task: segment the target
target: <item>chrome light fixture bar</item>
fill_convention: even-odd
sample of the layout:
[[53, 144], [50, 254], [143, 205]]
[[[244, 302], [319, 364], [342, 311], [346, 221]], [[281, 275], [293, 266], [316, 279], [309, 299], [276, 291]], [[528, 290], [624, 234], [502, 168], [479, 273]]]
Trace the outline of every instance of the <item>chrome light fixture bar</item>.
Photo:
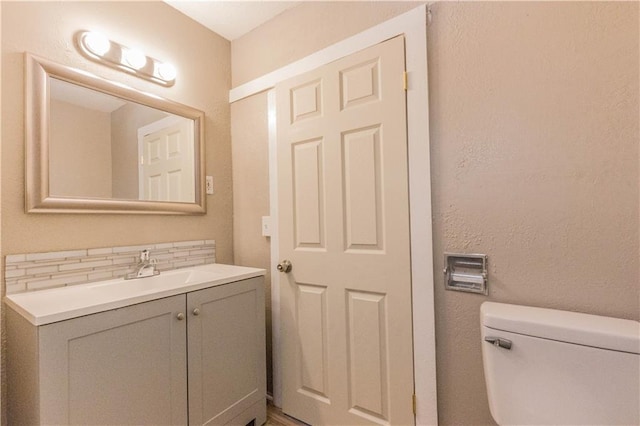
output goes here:
[[87, 58], [111, 67], [117, 69], [124, 71], [153, 82], [164, 86], [169, 87], [175, 84], [176, 74], [176, 70], [174, 66], [168, 63], [162, 62], [154, 58], [147, 56], [139, 50], [125, 46], [110, 40], [100, 33], [89, 31], [81, 31], [76, 34], [76, 41], [79, 51]]

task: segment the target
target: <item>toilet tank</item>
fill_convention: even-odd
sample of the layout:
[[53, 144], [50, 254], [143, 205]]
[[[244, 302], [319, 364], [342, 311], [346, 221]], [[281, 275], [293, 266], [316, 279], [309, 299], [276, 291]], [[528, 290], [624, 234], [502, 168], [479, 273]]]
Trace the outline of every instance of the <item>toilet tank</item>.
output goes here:
[[[640, 425], [640, 322], [562, 311], [489, 302], [484, 302], [481, 308], [482, 351], [486, 386], [491, 414], [499, 425]], [[487, 342], [498, 339], [495, 344]]]

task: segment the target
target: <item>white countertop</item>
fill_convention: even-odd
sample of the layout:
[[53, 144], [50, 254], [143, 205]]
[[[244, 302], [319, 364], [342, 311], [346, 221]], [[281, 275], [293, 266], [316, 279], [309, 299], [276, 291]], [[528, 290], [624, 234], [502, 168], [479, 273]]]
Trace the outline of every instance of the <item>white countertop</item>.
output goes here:
[[210, 264], [202, 266], [166, 271], [157, 276], [130, 280], [118, 279], [10, 295], [4, 298], [5, 303], [34, 325], [38, 326], [114, 309], [215, 286], [264, 275], [266, 270], [262, 269], [220, 264]]

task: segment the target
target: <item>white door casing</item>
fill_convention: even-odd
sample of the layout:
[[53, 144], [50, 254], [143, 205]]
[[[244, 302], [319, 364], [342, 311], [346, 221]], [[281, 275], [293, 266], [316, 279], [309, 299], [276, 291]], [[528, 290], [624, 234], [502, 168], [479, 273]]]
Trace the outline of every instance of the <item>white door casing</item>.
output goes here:
[[231, 103], [267, 90], [269, 146], [270, 214], [272, 219], [271, 256], [271, 299], [273, 350], [273, 403], [280, 408], [282, 404], [282, 373], [288, 366], [283, 364], [280, 346], [283, 338], [280, 325], [280, 278], [276, 269], [279, 259], [277, 187], [276, 118], [275, 84], [398, 35], [404, 35], [406, 48], [407, 86], [407, 123], [409, 158], [409, 177], [411, 236], [414, 362], [414, 376], [416, 400], [416, 425], [437, 425], [437, 411], [433, 277], [434, 273], [431, 223], [432, 219], [431, 197], [428, 86], [427, 59], [427, 27], [431, 16], [428, 7], [423, 4], [407, 12], [339, 42], [231, 90], [228, 97]]
[[195, 202], [195, 182], [193, 132], [193, 126], [192, 121], [181, 117], [171, 116], [138, 129], [139, 163], [139, 196], [141, 200], [185, 202]]
[[310, 424], [412, 424], [413, 365], [408, 185], [404, 67], [404, 37], [397, 37], [276, 85], [278, 108], [278, 167], [280, 257], [292, 260], [293, 270], [281, 282], [282, 357], [288, 368], [283, 371], [283, 411]]

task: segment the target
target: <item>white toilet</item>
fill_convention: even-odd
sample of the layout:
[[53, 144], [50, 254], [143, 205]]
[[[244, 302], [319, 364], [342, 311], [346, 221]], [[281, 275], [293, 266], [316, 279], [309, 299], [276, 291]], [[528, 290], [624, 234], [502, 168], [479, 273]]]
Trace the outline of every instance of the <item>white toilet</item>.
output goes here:
[[484, 302], [481, 308], [482, 350], [485, 378], [491, 414], [496, 422], [501, 425], [640, 425], [640, 322], [569, 312], [489, 302]]

